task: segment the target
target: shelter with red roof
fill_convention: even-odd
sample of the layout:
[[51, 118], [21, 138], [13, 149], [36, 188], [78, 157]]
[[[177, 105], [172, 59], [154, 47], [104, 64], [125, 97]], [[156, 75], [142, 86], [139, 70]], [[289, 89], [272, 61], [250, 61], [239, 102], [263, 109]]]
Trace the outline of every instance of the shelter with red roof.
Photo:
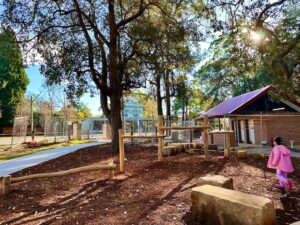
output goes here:
[[288, 100], [277, 96], [274, 98], [274, 91], [271, 86], [268, 86], [263, 88], [240, 95], [229, 99], [222, 102], [203, 114], [197, 118], [202, 119], [204, 115], [208, 115], [210, 121], [214, 120], [215, 130], [211, 132], [210, 139], [211, 144], [224, 144], [224, 135], [220, 135], [225, 126], [230, 128], [233, 132], [232, 141], [235, 145], [242, 144], [252, 144], [259, 145], [264, 144], [271, 145], [271, 139], [275, 136], [283, 136], [286, 145], [292, 144], [300, 145], [300, 102]]

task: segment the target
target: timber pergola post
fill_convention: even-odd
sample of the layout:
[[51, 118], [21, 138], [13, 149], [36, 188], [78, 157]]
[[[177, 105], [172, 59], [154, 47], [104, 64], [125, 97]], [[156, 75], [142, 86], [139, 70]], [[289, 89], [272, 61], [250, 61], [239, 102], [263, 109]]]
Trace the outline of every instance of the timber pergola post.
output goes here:
[[209, 127], [208, 126], [208, 115], [205, 115], [204, 118], [204, 125], [203, 130], [204, 136], [203, 134], [204, 140], [204, 150], [205, 160], [208, 160], [209, 159], [208, 148], [209, 150], [208, 137], [209, 133], [208, 132]]
[[228, 158], [229, 157], [231, 153], [230, 138], [230, 129], [227, 125], [225, 135], [226, 146], [226, 149], [224, 149], [224, 157]]

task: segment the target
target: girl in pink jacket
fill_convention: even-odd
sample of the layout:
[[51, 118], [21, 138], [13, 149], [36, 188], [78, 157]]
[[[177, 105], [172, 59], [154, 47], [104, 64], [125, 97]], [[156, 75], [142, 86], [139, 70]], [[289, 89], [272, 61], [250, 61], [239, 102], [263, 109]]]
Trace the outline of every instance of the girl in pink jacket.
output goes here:
[[270, 168], [275, 169], [277, 170], [276, 174], [278, 179], [279, 179], [279, 185], [276, 185], [276, 188], [283, 190], [286, 184], [287, 187], [290, 192], [292, 188], [292, 182], [286, 178], [289, 172], [290, 173], [294, 171], [294, 170], [290, 157], [291, 151], [283, 145], [283, 141], [281, 137], [277, 137], [273, 139], [273, 142], [274, 146], [270, 155], [269, 158], [267, 167]]

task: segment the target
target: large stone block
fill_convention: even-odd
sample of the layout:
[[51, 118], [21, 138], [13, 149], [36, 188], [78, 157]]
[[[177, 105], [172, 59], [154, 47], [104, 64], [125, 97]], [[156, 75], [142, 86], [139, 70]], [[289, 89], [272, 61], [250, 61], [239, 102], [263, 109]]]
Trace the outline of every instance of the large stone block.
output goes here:
[[203, 177], [201, 177], [199, 178], [196, 183], [196, 186], [209, 185], [221, 187], [229, 189], [233, 189], [233, 179], [231, 178], [220, 175], [207, 175]]
[[178, 151], [180, 152], [184, 152], [186, 148], [187, 144], [183, 143], [169, 143], [168, 146], [173, 146], [177, 147]]
[[195, 221], [202, 225], [275, 225], [275, 212], [273, 203], [270, 199], [263, 197], [248, 194], [215, 186], [208, 185], [204, 185], [192, 189], [192, 213]]
[[238, 150], [237, 153], [238, 158], [246, 158], [247, 156], [247, 151], [245, 150]]
[[167, 146], [163, 147], [163, 155], [166, 156], [171, 156], [176, 154], [176, 147], [174, 146]]
[[198, 149], [203, 148], [204, 144], [203, 143], [195, 142], [196, 141], [192, 142], [193, 149]]

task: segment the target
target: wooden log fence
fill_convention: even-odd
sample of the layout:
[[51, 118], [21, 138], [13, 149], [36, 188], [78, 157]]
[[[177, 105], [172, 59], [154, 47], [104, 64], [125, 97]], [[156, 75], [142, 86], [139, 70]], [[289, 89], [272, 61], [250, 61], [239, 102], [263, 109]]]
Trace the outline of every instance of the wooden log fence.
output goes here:
[[101, 165], [97, 165], [85, 166], [58, 172], [44, 173], [36, 174], [13, 178], [11, 175], [4, 176], [3, 179], [3, 194], [7, 194], [10, 192], [11, 188], [11, 184], [14, 183], [30, 180], [36, 179], [47, 178], [58, 177], [70, 175], [83, 172], [87, 172], [101, 170], [108, 170], [108, 175], [109, 179], [113, 179], [114, 177], [114, 171], [116, 168], [116, 164], [114, 164], [112, 160], [109, 160], [108, 164]]
[[208, 131], [210, 127], [208, 123], [208, 117], [209, 116], [205, 115], [204, 120], [204, 124], [203, 126], [175, 127], [167, 127], [163, 126], [163, 116], [158, 116], [158, 126], [156, 129], [156, 135], [133, 135], [132, 131], [130, 135], [124, 135], [124, 131], [123, 129], [119, 129], [119, 148], [120, 168], [120, 172], [123, 173], [125, 172], [125, 154], [124, 139], [130, 139], [132, 143], [134, 138], [135, 139], [141, 139], [154, 138], [158, 139], [158, 161], [162, 161], [163, 157], [163, 138], [165, 137], [164, 132], [166, 130], [192, 130], [202, 128], [204, 131], [204, 146], [205, 160], [209, 160], [208, 149]]

